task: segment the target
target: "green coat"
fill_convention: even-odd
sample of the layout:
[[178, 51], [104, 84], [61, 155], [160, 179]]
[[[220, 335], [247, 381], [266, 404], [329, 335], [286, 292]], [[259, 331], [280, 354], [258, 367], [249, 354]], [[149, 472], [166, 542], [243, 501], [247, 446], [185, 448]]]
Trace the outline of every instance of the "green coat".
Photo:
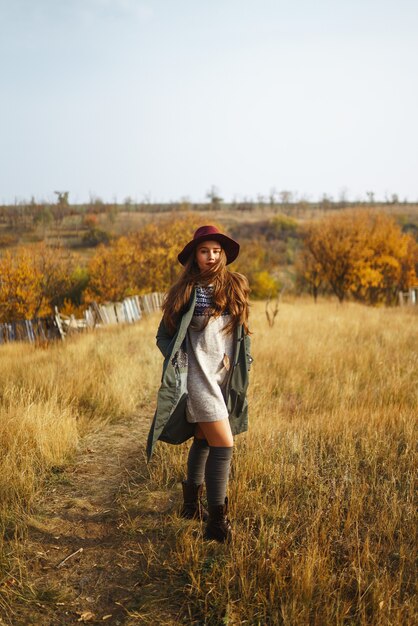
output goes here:
[[[187, 422], [185, 413], [187, 397], [187, 367], [186, 338], [187, 330], [193, 316], [196, 298], [196, 290], [193, 290], [188, 309], [184, 313], [174, 335], [170, 335], [162, 320], [159, 326], [156, 338], [158, 347], [164, 356], [161, 383], [157, 399], [157, 406], [148, 437], [146, 449], [148, 462], [151, 457], [157, 440], [179, 445], [194, 435], [195, 424]], [[246, 393], [249, 381], [249, 372], [252, 360], [250, 353], [250, 337], [244, 334], [243, 326], [239, 326], [234, 332], [235, 341], [234, 356], [231, 366], [225, 392], [226, 401], [232, 433], [237, 434], [248, 430], [248, 408]]]

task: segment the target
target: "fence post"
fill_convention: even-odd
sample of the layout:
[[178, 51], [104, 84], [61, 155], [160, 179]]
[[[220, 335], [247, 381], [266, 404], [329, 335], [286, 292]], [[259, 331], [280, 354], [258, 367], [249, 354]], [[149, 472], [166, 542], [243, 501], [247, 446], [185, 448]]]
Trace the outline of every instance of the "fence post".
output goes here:
[[64, 332], [61, 319], [57, 306], [55, 306], [55, 320], [62, 340], [63, 339], [64, 341], [65, 337], [65, 332]]

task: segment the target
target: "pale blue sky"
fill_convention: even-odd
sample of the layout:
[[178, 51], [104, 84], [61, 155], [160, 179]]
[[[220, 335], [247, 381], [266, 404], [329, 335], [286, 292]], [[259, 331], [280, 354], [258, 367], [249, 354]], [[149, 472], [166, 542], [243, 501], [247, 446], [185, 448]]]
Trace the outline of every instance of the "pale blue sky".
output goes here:
[[0, 202], [12, 202], [17, 198], [54, 200], [53, 190], [69, 190], [72, 202], [84, 202], [92, 195], [106, 200], [149, 197], [154, 201], [174, 200], [184, 197], [200, 201], [213, 183], [227, 199], [269, 194], [271, 188], [292, 190], [316, 200], [324, 191], [337, 197], [345, 187], [353, 200], [371, 189], [380, 197], [393, 193], [418, 201], [418, 1], [409, 0], [0, 0]]

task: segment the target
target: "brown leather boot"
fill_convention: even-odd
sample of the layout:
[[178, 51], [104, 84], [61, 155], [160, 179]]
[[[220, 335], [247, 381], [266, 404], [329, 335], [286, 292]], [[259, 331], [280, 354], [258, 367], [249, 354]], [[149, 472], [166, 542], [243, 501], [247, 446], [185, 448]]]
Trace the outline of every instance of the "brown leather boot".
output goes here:
[[222, 542], [229, 542], [232, 538], [232, 529], [230, 521], [227, 516], [228, 508], [228, 499], [226, 496], [224, 505], [208, 506], [209, 512], [209, 517], [204, 534], [204, 538], [209, 540], [213, 539]]
[[200, 485], [190, 484], [186, 481], [182, 481], [183, 495], [184, 502], [179, 516], [189, 519], [197, 519], [205, 521], [208, 519], [208, 512], [204, 507], [202, 502], [203, 484]]

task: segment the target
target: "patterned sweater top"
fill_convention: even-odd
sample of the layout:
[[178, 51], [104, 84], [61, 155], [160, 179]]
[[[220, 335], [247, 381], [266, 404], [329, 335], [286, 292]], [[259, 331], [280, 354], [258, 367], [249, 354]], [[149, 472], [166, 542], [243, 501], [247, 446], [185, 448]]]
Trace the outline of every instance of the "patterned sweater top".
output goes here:
[[[210, 309], [213, 305], [213, 285], [204, 286], [202, 285], [196, 285], [196, 302], [194, 310], [194, 316], [204, 316], [211, 315]], [[221, 314], [222, 316], [230, 314], [227, 308]]]

